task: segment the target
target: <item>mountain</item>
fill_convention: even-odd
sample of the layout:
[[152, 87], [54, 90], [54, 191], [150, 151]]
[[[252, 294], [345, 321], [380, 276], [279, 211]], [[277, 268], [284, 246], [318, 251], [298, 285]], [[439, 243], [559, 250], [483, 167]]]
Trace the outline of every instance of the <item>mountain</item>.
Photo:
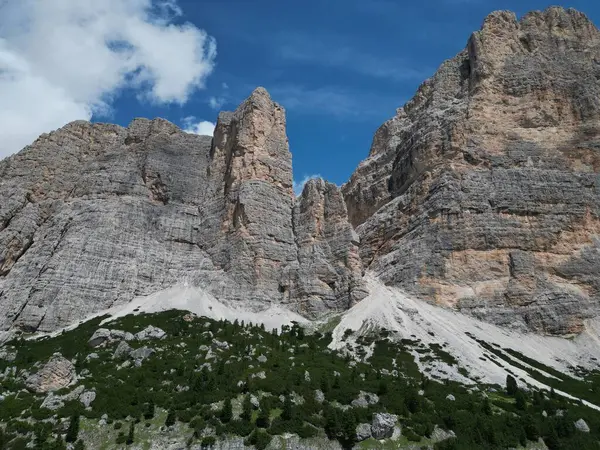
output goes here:
[[165, 120], [136, 119], [126, 128], [113, 125], [76, 122], [41, 137], [23, 151], [0, 162], [0, 320], [3, 328], [49, 331], [142, 296], [151, 294], [185, 282], [202, 288], [220, 300], [255, 310], [263, 310], [273, 303], [285, 305], [309, 317], [346, 309], [365, 296], [356, 234], [348, 221], [344, 200], [337, 186], [320, 180], [310, 181], [299, 200], [292, 193], [292, 170], [283, 109], [271, 100], [266, 90], [259, 88], [233, 113], [220, 113], [214, 138], [187, 134]]
[[435, 75], [420, 86], [416, 95], [376, 132], [368, 159], [362, 162], [342, 190], [351, 220], [361, 239], [360, 253], [364, 267], [387, 284], [398, 286], [418, 297], [509, 328], [556, 334], [578, 333], [584, 329], [586, 320], [600, 313], [600, 267], [598, 234], [600, 230], [600, 33], [585, 15], [572, 9], [552, 8], [531, 13], [518, 20], [512, 12], [497, 11], [486, 18], [481, 29], [470, 37], [466, 49], [442, 65]]
[[284, 110], [260, 87], [233, 112], [220, 113], [213, 138], [188, 134], [163, 119], [136, 119], [127, 127], [78, 121], [45, 135], [0, 165], [0, 449], [266, 449], [531, 449], [600, 449], [600, 307], [599, 303], [600, 33], [584, 15], [572, 9], [552, 8], [517, 19], [511, 12], [492, 12], [464, 50], [423, 83], [415, 96], [375, 133], [370, 154], [342, 188], [322, 180], [309, 180], [300, 196], [294, 196]]
[[2, 330], [50, 331], [142, 298], [191, 287], [225, 308], [258, 314], [276, 308], [313, 320], [348, 310], [369, 294], [366, 275], [412, 296], [513, 330], [568, 335], [584, 332], [587, 321], [599, 315], [600, 260], [599, 256], [600, 158], [600, 32], [583, 14], [571, 9], [552, 8], [517, 19], [512, 12], [493, 12], [470, 38], [466, 49], [442, 65], [434, 76], [423, 83], [414, 97], [376, 132], [370, 154], [341, 189], [322, 180], [311, 180], [297, 199], [292, 192], [292, 160], [285, 131], [285, 112], [260, 87], [232, 113], [220, 113], [213, 138], [187, 134], [166, 120], [135, 119], [127, 128], [77, 121], [40, 138], [19, 153], [0, 162], [0, 323]]

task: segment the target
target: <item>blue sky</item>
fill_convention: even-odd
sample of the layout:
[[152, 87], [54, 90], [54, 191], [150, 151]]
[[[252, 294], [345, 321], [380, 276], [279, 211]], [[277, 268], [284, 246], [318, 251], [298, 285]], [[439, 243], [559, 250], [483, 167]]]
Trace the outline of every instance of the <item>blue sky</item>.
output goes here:
[[[338, 184], [345, 182], [360, 161], [367, 156], [374, 131], [412, 96], [420, 83], [433, 74], [442, 61], [453, 56], [464, 47], [471, 32], [479, 28], [485, 16], [493, 10], [511, 9], [520, 16], [530, 10], [543, 9], [556, 2], [529, 0], [423, 0], [419, 2], [384, 0], [305, 0], [301, 2], [274, 0], [177, 0], [156, 0], [181, 10], [172, 18], [176, 26], [190, 23], [215, 39], [217, 50], [212, 71], [207, 69], [202, 77], [205, 88], [191, 90], [185, 101], [169, 102], [168, 98], [182, 98], [181, 89], [156, 95], [165, 101], [159, 102], [145, 99], [137, 89], [113, 87], [125, 85], [116, 81], [105, 92], [89, 97], [90, 86], [72, 94], [78, 105], [94, 104], [89, 113], [93, 120], [127, 125], [134, 117], [163, 117], [179, 125], [188, 117], [215, 122], [219, 109], [232, 110], [257, 86], [265, 86], [274, 99], [285, 107], [295, 178], [300, 180], [307, 175], [318, 174]], [[600, 2], [596, 0], [575, 0], [559, 4], [584, 11], [596, 24], [600, 23]], [[167, 59], [185, 51], [185, 41], [181, 40], [181, 50], [175, 45], [157, 51], [156, 60], [164, 60], [166, 66], [178, 64]], [[89, 0], [55, 0], [45, 5], [90, 3], [87, 8], [124, 1], [133, 4], [133, 0], [107, 0], [100, 4]], [[47, 79], [56, 84], [61, 77], [55, 75], [60, 68], [44, 66]], [[161, 44], [159, 38], [145, 55], [145, 64], [160, 64], [151, 60], [153, 50]], [[164, 88], [175, 74], [157, 66], [155, 72], [163, 71]], [[2, 46], [3, 28], [0, 17], [0, 69], [2, 69]], [[13, 45], [30, 55], [39, 55], [24, 45]], [[40, 10], [40, 23], [50, 12]], [[23, 44], [17, 32], [12, 43]], [[15, 106], [24, 102], [15, 95]], [[176, 80], [184, 86], [188, 80]], [[9, 45], [11, 36], [4, 32]], [[38, 0], [22, 0], [23, 4]], [[38, 111], [40, 103], [32, 105]]]

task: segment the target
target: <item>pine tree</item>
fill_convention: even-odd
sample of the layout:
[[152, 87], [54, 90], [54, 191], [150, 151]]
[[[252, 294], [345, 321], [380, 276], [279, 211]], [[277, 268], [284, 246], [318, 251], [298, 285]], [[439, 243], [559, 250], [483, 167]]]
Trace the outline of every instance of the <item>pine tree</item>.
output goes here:
[[127, 445], [129, 445], [133, 444], [134, 440], [134, 432], [135, 426], [134, 422], [131, 422], [130, 425], [128, 434], [126, 442]]
[[152, 399], [146, 404], [146, 409], [144, 413], [144, 417], [147, 421], [153, 418], [155, 414], [155, 406], [153, 401]]
[[537, 441], [540, 436], [538, 425], [530, 414], [526, 414], [523, 418], [523, 426], [527, 439], [531, 441]]
[[533, 395], [532, 402], [534, 405], [539, 406], [542, 404], [542, 397], [539, 391], [533, 391]]
[[268, 428], [270, 424], [269, 412], [268, 408], [267, 408], [263, 406], [260, 411], [256, 421], [256, 426], [259, 428]]
[[388, 393], [388, 385], [386, 380], [382, 379], [379, 383], [378, 390], [378, 395], [382, 396]]
[[333, 387], [335, 389], [339, 389], [341, 387], [340, 380], [340, 376], [334, 376], [334, 380], [332, 388]]
[[341, 428], [342, 436], [341, 440], [344, 448], [352, 448], [356, 440], [356, 431], [357, 421], [353, 411], [351, 409], [343, 412], [342, 419]]
[[169, 411], [166, 418], [165, 422], [165, 426], [169, 427], [174, 425], [176, 420], [176, 414], [171, 411]]
[[228, 423], [232, 418], [233, 413], [232, 410], [232, 405], [231, 398], [226, 398], [224, 402], [224, 405], [221, 411], [221, 413], [220, 418], [223, 423]]
[[518, 389], [517, 383], [515, 379], [512, 375], [508, 374], [506, 380], [506, 390], [508, 395], [513, 396], [515, 395]]
[[554, 427], [551, 427], [548, 435], [544, 437], [544, 442], [548, 448], [550, 450], [558, 450], [561, 448], [560, 441], [559, 441], [557, 433]]
[[321, 379], [320, 386], [321, 391], [326, 394], [327, 393], [329, 392], [329, 382], [327, 377], [325, 376], [324, 375]]
[[290, 394], [289, 394], [285, 396], [282, 415], [281, 414], [282, 419], [288, 421], [292, 419], [293, 415], [293, 406], [291, 396]]
[[326, 407], [324, 412], [325, 424], [324, 428], [327, 435], [330, 440], [337, 440], [342, 434], [342, 430], [341, 421], [339, 416], [339, 412], [336, 408], [328, 406]]
[[492, 411], [491, 404], [489, 400], [489, 398], [485, 397], [483, 401], [482, 409], [484, 414], [489, 415], [487, 416], [492, 415]]
[[517, 389], [515, 396], [516, 405], [517, 409], [522, 410], [522, 411], [526, 409], [527, 403], [525, 395], [520, 389]]
[[247, 394], [244, 399], [242, 407], [242, 413], [241, 417], [245, 420], [247, 421], [251, 421], [252, 415], [253, 406], [251, 400], [251, 394]]
[[78, 413], [75, 413], [71, 418], [67, 432], [65, 440], [67, 441], [65, 442], [76, 442], [78, 437], [80, 417]]

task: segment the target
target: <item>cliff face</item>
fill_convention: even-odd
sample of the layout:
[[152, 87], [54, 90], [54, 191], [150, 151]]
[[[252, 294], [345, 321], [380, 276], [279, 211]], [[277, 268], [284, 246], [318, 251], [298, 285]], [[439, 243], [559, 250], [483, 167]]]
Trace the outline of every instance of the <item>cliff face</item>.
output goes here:
[[496, 12], [487, 17], [481, 30], [472, 35], [465, 50], [442, 65], [436, 74], [422, 85], [413, 99], [376, 132], [370, 154], [343, 188], [349, 216], [361, 238], [361, 256], [364, 266], [388, 283], [398, 285], [427, 300], [460, 309], [501, 325], [555, 333], [580, 332], [586, 319], [600, 312], [600, 246], [598, 242], [600, 194], [600, 32], [584, 15], [571, 9], [551, 8], [543, 12], [533, 12], [518, 20], [511, 12]]
[[234, 113], [220, 113], [214, 138], [186, 134], [167, 121], [136, 119], [128, 128], [77, 121], [42, 137], [21, 152], [0, 162], [0, 329], [51, 330], [107, 308], [182, 283], [202, 287], [224, 302], [238, 302], [255, 311], [276, 302], [312, 318], [349, 308], [367, 295], [362, 277], [366, 270], [422, 299], [461, 310], [506, 327], [561, 334], [583, 331], [585, 319], [600, 313], [600, 32], [581, 12], [552, 7], [544, 12], [532, 12], [519, 20], [510, 12], [493, 12], [469, 41], [466, 49], [443, 64], [434, 76], [423, 83], [415, 96], [376, 132], [370, 153], [342, 189], [321, 180], [309, 181], [299, 199], [292, 192], [292, 164], [285, 129], [285, 112], [259, 87]]
[[[297, 200], [293, 198], [291, 160], [285, 133], [284, 109], [274, 103], [264, 89], [258, 88], [234, 113], [221, 113], [214, 138], [186, 134], [168, 121], [137, 119], [127, 128], [112, 125], [74, 122], [57, 131], [42, 136], [23, 151], [0, 162], [0, 323], [3, 329], [18, 327], [30, 330], [52, 330], [109, 307], [185, 282], [204, 288], [225, 302], [244, 301], [247, 307], [259, 311], [275, 301], [310, 316], [348, 307], [348, 303], [362, 297], [361, 265], [356, 242], [338, 188], [328, 184], [324, 209], [294, 209], [294, 203], [310, 204], [313, 192], [310, 188]], [[313, 222], [319, 222], [319, 229], [310, 232]]]

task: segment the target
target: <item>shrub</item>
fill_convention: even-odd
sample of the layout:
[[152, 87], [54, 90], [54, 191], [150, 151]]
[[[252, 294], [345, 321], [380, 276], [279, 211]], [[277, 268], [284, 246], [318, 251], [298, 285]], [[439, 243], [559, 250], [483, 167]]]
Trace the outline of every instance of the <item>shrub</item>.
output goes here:
[[404, 435], [409, 441], [414, 442], [420, 442], [422, 438], [421, 437], [421, 436], [411, 429], [406, 429], [402, 430]]
[[262, 429], [255, 429], [252, 433], [244, 442], [245, 445], [254, 445], [257, 450], [264, 450], [268, 446], [271, 441], [272, 437]]
[[213, 447], [216, 443], [216, 438], [213, 436], [204, 436], [201, 442], [201, 446], [203, 449], [207, 449]]

